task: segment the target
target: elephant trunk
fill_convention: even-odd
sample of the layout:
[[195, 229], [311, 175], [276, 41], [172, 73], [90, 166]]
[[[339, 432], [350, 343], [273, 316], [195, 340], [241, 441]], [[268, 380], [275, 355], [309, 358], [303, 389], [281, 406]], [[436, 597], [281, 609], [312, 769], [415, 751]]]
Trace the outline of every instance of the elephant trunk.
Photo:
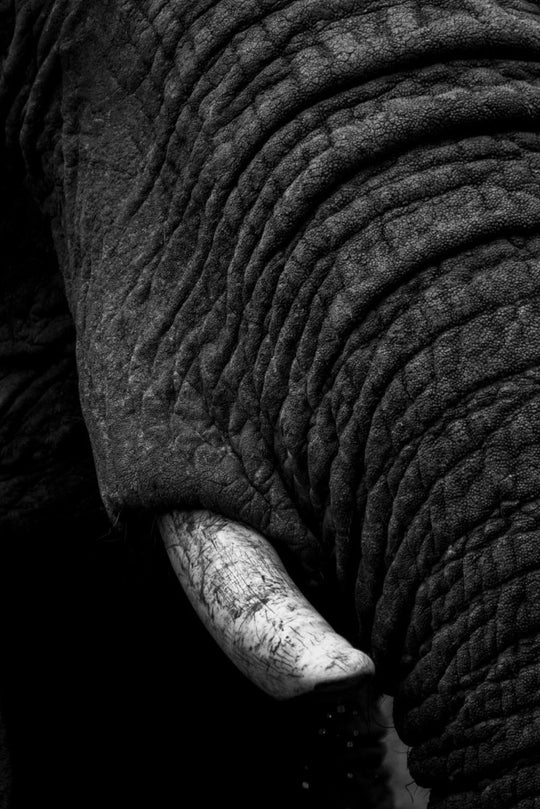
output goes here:
[[414, 335], [405, 351], [396, 341], [389, 374], [380, 363], [378, 386], [384, 391], [373, 414], [367, 443], [361, 564], [357, 592], [363, 631], [373, 639], [373, 657], [388, 691], [396, 694], [396, 725], [405, 742], [413, 747], [408, 764], [417, 782], [431, 786], [431, 807], [523, 807], [536, 805], [540, 791], [540, 596], [540, 238], [515, 235], [486, 242], [443, 261], [417, 306], [400, 316], [405, 320], [397, 333]]

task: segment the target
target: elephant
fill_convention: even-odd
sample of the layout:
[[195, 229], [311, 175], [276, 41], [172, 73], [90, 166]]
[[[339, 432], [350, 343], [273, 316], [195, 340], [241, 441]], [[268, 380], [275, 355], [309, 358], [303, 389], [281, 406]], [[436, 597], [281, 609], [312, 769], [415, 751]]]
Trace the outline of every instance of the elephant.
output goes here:
[[[167, 553], [204, 622], [255, 684], [229, 677], [262, 713], [288, 715], [291, 729], [303, 727], [337, 687], [351, 701], [371, 692], [393, 694], [395, 727], [408, 747], [411, 777], [430, 790], [430, 809], [540, 806], [539, 590], [540, 380], [540, 7], [528, 0], [1, 0], [0, 19], [4, 269], [2, 304], [2, 528], [9, 562], [22, 571], [28, 544], [40, 560], [50, 552], [46, 533], [57, 534], [57, 560], [73, 554], [74, 537], [115, 534], [144, 558]], [[285, 626], [284, 613], [291, 613], [301, 648], [315, 625], [307, 663]], [[189, 702], [189, 691], [163, 675], [172, 704]], [[182, 634], [191, 621], [175, 593], [164, 612], [182, 614]], [[274, 662], [291, 641], [292, 661], [276, 673]], [[49, 593], [37, 566], [34, 576], [41, 603]], [[243, 634], [246, 623], [263, 616], [255, 637]], [[225, 583], [234, 593], [221, 605]]]

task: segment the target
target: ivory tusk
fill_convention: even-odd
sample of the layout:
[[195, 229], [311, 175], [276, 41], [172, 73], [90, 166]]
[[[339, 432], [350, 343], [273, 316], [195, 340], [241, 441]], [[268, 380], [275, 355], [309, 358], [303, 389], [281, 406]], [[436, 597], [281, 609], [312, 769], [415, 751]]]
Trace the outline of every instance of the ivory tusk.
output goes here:
[[270, 695], [278, 699], [292, 698], [325, 686], [348, 686], [374, 673], [374, 664], [366, 654], [355, 648], [334, 630], [311, 605], [292, 581], [273, 547], [254, 530], [205, 511], [183, 513], [174, 511], [160, 517], [159, 526], [171, 563], [190, 601], [203, 623], [225, 653], [250, 680]]

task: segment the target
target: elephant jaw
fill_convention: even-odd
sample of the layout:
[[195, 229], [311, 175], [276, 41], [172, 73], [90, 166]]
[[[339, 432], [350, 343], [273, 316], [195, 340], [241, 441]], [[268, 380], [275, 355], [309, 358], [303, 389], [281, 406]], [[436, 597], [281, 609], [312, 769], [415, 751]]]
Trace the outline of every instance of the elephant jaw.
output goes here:
[[215, 640], [232, 661], [252, 682], [276, 699], [287, 699], [327, 687], [351, 686], [374, 674], [374, 664], [368, 656], [337, 634], [305, 598], [290, 578], [273, 547], [254, 530], [206, 511], [183, 513], [174, 511], [160, 517], [159, 526], [171, 563], [195, 611]]

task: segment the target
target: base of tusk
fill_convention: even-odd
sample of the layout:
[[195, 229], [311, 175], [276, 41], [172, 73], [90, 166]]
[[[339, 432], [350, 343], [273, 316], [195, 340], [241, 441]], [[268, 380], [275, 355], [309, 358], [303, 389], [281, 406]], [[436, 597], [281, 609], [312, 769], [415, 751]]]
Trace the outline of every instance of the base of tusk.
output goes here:
[[226, 654], [249, 679], [271, 696], [280, 699], [287, 699], [321, 689], [346, 687], [375, 673], [371, 659], [335, 632], [305, 598], [290, 578], [273, 547], [258, 533], [240, 524], [224, 519], [205, 511], [188, 513], [172, 512], [159, 518], [159, 527], [172, 565], [190, 601], [203, 623]]

